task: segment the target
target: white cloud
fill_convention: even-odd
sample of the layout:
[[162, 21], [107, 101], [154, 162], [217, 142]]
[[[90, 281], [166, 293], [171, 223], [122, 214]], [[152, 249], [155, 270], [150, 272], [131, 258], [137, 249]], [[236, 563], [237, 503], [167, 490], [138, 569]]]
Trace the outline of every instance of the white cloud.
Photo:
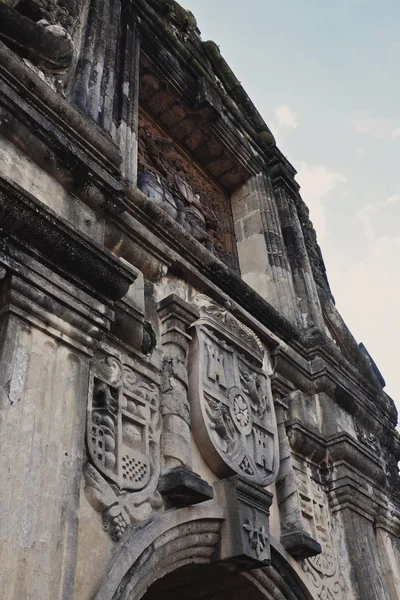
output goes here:
[[308, 206], [310, 211], [310, 216], [318, 235], [319, 240], [323, 239], [326, 234], [326, 210], [323, 202], [324, 198], [330, 194], [338, 184], [347, 182], [346, 177], [340, 173], [333, 171], [326, 167], [317, 165], [311, 165], [303, 161], [299, 161], [295, 163], [298, 171], [297, 175], [297, 179], [301, 187], [301, 193], [304, 200]]
[[377, 139], [382, 139], [386, 138], [394, 140], [400, 139], [400, 124], [399, 120], [394, 120], [383, 118], [377, 118], [364, 115], [356, 118], [353, 123], [357, 133], [362, 134], [368, 134]]
[[395, 127], [391, 132], [391, 139], [396, 140], [400, 138], [400, 127]]
[[398, 262], [400, 238], [377, 238], [366, 247], [364, 258], [355, 262], [345, 259], [341, 254], [327, 264], [329, 277], [339, 310], [357, 340], [363, 342], [382, 371], [382, 375], [389, 383], [387, 392], [400, 401], [398, 381], [398, 356], [396, 350], [400, 333], [400, 322], [398, 310], [398, 299], [400, 292], [400, 282], [398, 274]]
[[287, 105], [284, 104], [278, 107], [274, 111], [277, 128], [293, 129], [298, 127], [297, 117], [298, 117], [297, 113]]
[[395, 350], [400, 334], [400, 321], [398, 307], [398, 300], [400, 293], [399, 259], [400, 253], [400, 235], [396, 232], [392, 235], [386, 232], [382, 235], [378, 234], [377, 217], [379, 213], [381, 227], [385, 222], [392, 223], [396, 203], [400, 203], [400, 194], [393, 194], [380, 201], [368, 204], [356, 213], [361, 235], [364, 234], [364, 240], [355, 234], [356, 242], [361, 252], [361, 258], [356, 260], [342, 254], [339, 244], [331, 256], [325, 256], [329, 278], [340, 312], [358, 341], [362, 341], [370, 352], [389, 384], [387, 392], [393, 395], [395, 400], [400, 400], [400, 388], [398, 384], [398, 358]]
[[366, 149], [362, 147], [356, 147], [354, 151], [354, 157], [356, 162], [359, 162], [363, 157], [366, 153]]
[[386, 201], [386, 204], [393, 204], [399, 202], [400, 202], [400, 194], [396, 194], [389, 196]]
[[374, 203], [369, 203], [357, 212], [357, 218], [363, 227], [364, 233], [365, 236], [370, 243], [376, 243], [378, 237], [374, 228], [374, 215], [400, 201], [400, 194], [394, 194], [381, 201]]

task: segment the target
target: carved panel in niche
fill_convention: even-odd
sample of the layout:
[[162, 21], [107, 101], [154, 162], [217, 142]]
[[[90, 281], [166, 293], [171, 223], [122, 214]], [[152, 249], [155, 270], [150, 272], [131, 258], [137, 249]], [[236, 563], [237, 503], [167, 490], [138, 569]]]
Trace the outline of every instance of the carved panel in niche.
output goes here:
[[306, 573], [311, 589], [320, 600], [346, 600], [347, 596], [343, 578], [340, 573], [336, 544], [332, 534], [331, 515], [327, 496], [322, 486], [311, 477], [308, 469], [302, 462], [298, 461], [294, 468], [298, 485], [302, 513], [307, 531], [322, 546], [322, 553], [301, 561], [302, 569]]
[[94, 364], [88, 404], [87, 425], [87, 443], [89, 459], [85, 472], [88, 496], [94, 507], [102, 512], [104, 526], [114, 540], [119, 540], [127, 528], [141, 523], [149, 519], [153, 511], [161, 507], [161, 498], [156, 490], [160, 471], [160, 444], [161, 426], [159, 406], [159, 387], [116, 356], [101, 354], [95, 359]]
[[263, 486], [269, 485], [276, 477], [279, 464], [277, 430], [269, 378], [262, 366], [264, 353], [260, 342], [253, 332], [242, 324], [226, 310], [203, 296], [198, 296], [195, 301], [200, 307], [201, 317], [193, 326], [194, 341], [190, 351], [189, 393], [192, 413], [192, 430], [199, 448], [210, 468], [222, 478], [237, 472], [245, 481]]
[[186, 228], [191, 235], [233, 269], [238, 270], [238, 261], [232, 214], [229, 199], [169, 136], [145, 113], [141, 111], [139, 120], [138, 187], [159, 205], [180, 224]]

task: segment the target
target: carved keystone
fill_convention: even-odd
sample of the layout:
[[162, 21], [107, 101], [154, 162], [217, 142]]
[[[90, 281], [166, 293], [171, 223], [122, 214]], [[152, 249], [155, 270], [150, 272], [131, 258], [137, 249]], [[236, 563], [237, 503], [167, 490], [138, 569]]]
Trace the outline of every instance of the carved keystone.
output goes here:
[[226, 510], [226, 519], [222, 527], [219, 554], [215, 558], [215, 562], [228, 562], [233, 563], [243, 570], [249, 570], [264, 567], [270, 564], [269, 509], [272, 503], [273, 495], [259, 486], [248, 483], [238, 476], [234, 476], [225, 480], [221, 480], [215, 484], [215, 491], [219, 502]]

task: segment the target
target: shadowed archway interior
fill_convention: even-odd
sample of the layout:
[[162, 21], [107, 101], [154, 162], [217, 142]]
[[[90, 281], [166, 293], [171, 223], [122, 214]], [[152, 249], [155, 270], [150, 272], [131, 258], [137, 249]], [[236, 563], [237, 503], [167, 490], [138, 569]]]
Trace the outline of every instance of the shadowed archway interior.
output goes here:
[[188, 565], [173, 572], [156, 581], [148, 590], [142, 600], [242, 600], [265, 600], [266, 596], [253, 584], [241, 574], [222, 566], [204, 565]]

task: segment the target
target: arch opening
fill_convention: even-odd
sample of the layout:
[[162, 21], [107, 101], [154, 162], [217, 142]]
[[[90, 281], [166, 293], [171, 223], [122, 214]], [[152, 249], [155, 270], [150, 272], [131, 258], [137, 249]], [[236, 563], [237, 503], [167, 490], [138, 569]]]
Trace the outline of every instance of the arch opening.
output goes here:
[[263, 593], [241, 573], [230, 570], [226, 567], [213, 565], [187, 565], [176, 570], [155, 581], [143, 596], [142, 600], [265, 600], [271, 598]]

